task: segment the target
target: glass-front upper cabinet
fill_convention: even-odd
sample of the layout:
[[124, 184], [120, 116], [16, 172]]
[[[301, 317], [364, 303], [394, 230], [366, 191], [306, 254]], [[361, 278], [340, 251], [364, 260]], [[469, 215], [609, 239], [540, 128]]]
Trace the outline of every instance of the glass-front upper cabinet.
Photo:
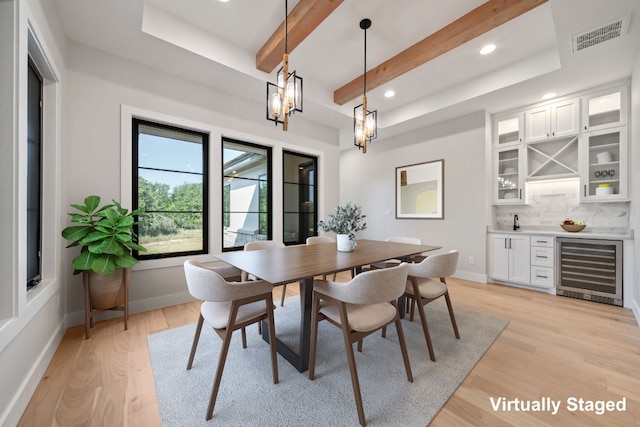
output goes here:
[[592, 201], [628, 201], [628, 130], [627, 126], [613, 128], [584, 133], [580, 142], [581, 184], [582, 184], [581, 201], [585, 202]]
[[583, 130], [589, 132], [612, 127], [626, 125], [628, 120], [628, 114], [629, 90], [627, 86], [623, 86], [590, 94], [583, 97], [584, 103]]
[[513, 144], [522, 143], [524, 117], [522, 113], [518, 113], [516, 114], [499, 117], [494, 120], [494, 146], [504, 146]]
[[523, 146], [518, 147], [500, 148], [494, 150], [495, 179], [494, 184], [494, 204], [523, 204], [525, 200], [524, 197], [524, 173]]

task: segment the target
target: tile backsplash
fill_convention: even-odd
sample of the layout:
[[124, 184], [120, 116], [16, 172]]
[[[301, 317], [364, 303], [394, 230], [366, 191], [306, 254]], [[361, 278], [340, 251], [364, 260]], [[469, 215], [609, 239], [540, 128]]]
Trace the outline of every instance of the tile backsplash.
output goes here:
[[526, 189], [527, 205], [494, 206], [494, 226], [512, 226], [514, 213], [518, 215], [520, 226], [534, 228], [556, 228], [566, 218], [585, 221], [589, 228], [605, 230], [618, 229], [629, 229], [629, 203], [580, 203], [580, 183], [578, 179], [563, 180], [542, 182], [532, 182], [526, 183]]

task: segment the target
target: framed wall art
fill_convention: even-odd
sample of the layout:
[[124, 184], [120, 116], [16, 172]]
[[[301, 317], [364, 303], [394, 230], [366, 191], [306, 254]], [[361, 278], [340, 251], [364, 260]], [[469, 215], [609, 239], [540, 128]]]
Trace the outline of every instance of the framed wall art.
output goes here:
[[398, 167], [396, 169], [396, 218], [401, 219], [444, 219], [444, 160], [441, 159], [422, 163]]

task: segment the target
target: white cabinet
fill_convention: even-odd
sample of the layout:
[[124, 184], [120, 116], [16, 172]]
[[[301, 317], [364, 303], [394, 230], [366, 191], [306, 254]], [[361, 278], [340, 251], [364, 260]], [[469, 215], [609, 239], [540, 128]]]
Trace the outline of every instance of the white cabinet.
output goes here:
[[616, 127], [583, 133], [579, 145], [579, 157], [581, 177], [581, 202], [610, 201], [628, 201], [628, 179], [629, 165], [628, 130], [627, 126]]
[[583, 97], [584, 110], [583, 117], [583, 130], [590, 132], [608, 128], [627, 125], [629, 112], [629, 87], [623, 86], [591, 93]]
[[494, 119], [493, 130], [493, 136], [494, 146], [504, 146], [523, 143], [524, 116], [523, 112], [509, 115], [499, 116]]
[[531, 280], [530, 282], [531, 286], [549, 289], [554, 287], [554, 238], [549, 236], [540, 236], [534, 235], [530, 237], [531, 253]]
[[530, 142], [576, 135], [579, 133], [579, 98], [574, 98], [527, 110], [525, 113], [526, 142]]
[[493, 200], [494, 204], [524, 204], [525, 200], [524, 189], [524, 172], [523, 145], [494, 149], [494, 191]]
[[490, 276], [497, 280], [516, 283], [529, 284], [530, 280], [530, 237], [527, 235], [509, 234], [490, 234]]

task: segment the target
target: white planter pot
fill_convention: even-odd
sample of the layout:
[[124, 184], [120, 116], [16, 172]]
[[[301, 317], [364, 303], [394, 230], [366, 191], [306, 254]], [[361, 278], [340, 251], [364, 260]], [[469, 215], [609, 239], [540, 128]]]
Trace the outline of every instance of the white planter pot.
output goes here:
[[349, 239], [349, 235], [345, 234], [337, 234], [337, 250], [343, 252], [349, 252], [353, 251], [354, 243]]

